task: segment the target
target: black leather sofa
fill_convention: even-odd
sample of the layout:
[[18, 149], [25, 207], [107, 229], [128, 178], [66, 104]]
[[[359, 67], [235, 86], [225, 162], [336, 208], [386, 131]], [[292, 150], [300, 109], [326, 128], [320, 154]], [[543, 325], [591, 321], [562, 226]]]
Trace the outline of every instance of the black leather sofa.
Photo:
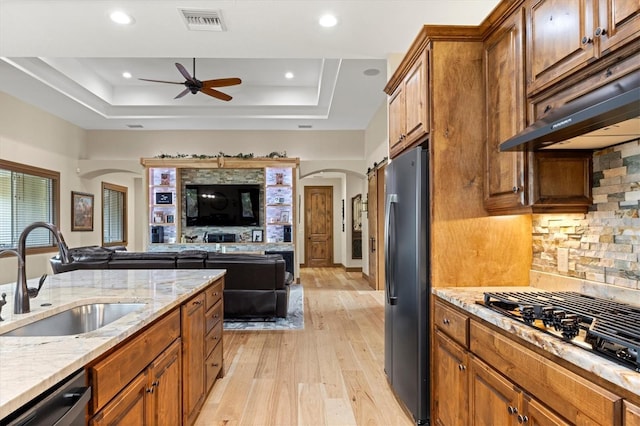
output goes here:
[[293, 275], [285, 270], [285, 261], [280, 254], [246, 254], [218, 253], [199, 250], [188, 250], [176, 252], [132, 252], [96, 246], [69, 249], [74, 260], [68, 264], [62, 264], [58, 256], [49, 259], [53, 272], [58, 273], [81, 269], [226, 269], [224, 296], [224, 319], [266, 319], [287, 316], [289, 286], [293, 280]]

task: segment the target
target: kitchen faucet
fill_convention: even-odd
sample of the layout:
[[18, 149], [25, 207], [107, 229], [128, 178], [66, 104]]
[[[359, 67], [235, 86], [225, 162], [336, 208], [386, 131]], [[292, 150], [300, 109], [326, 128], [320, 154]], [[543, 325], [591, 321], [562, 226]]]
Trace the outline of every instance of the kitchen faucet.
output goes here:
[[42, 222], [34, 222], [26, 227], [20, 235], [17, 250], [6, 250], [0, 251], [0, 254], [6, 252], [15, 254], [18, 258], [18, 273], [14, 301], [14, 314], [30, 313], [30, 297], [36, 297], [46, 275], [41, 278], [39, 289], [28, 289], [26, 275], [26, 240], [29, 233], [33, 230], [39, 228], [44, 228], [49, 230], [53, 235], [57, 243], [60, 257], [63, 264], [69, 264], [72, 260], [68, 248], [61, 233], [56, 226], [50, 223]]

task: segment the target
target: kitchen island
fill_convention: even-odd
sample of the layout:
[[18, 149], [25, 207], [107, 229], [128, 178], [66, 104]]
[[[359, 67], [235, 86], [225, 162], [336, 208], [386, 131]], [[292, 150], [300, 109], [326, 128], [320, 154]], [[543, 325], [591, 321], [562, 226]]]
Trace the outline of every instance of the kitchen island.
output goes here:
[[[485, 419], [491, 424], [504, 424], [529, 421], [533, 424], [550, 420], [552, 424], [576, 424], [587, 423], [620, 425], [635, 424], [629, 419], [634, 416], [640, 402], [640, 372], [521, 322], [483, 305], [485, 292], [542, 292], [550, 289], [535, 287], [452, 287], [433, 289], [434, 359], [434, 418], [447, 424], [466, 423], [469, 416]], [[639, 300], [637, 290], [624, 290], [620, 302]], [[575, 291], [583, 295], [589, 292], [584, 287], [556, 288], [551, 290]], [[590, 294], [612, 300], [616, 297], [610, 294]]]
[[[145, 303], [142, 307], [103, 327], [87, 333], [67, 336], [16, 337], [0, 336], [0, 420], [69, 375], [87, 365], [182, 304], [224, 276], [225, 270], [79, 270], [47, 277], [38, 297], [31, 299], [31, 312], [26, 314], [12, 314], [15, 283], [0, 285], [0, 294], [7, 293], [7, 303], [2, 310], [1, 315], [4, 321], [0, 322], [0, 334], [34, 321], [76, 306], [91, 303]], [[29, 287], [38, 287], [38, 279], [29, 280]]]

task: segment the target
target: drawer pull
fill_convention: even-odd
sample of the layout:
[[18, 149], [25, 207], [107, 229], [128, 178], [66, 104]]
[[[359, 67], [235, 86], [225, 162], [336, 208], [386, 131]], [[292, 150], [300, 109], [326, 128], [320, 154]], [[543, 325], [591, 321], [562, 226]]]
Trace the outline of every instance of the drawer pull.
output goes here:
[[195, 301], [194, 300], [192, 304], [195, 305], [201, 305], [202, 303], [202, 301], [198, 300]]
[[508, 406], [508, 411], [509, 415], [513, 415], [518, 413], [518, 409], [516, 407]]
[[525, 414], [525, 416], [521, 415], [518, 415], [517, 419], [518, 421], [518, 423], [522, 424], [527, 423], [529, 419], [528, 418]]
[[466, 366], [462, 364], [459, 364], [458, 367], [460, 371], [464, 371], [466, 370]]
[[446, 318], [443, 319], [443, 324], [448, 325], [450, 324], [450, 320]]

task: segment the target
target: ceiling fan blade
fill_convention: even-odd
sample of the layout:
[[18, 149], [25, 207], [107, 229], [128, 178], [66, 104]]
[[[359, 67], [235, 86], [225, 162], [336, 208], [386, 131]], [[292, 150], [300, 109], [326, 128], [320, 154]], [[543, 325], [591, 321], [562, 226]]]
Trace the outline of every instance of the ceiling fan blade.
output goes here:
[[224, 101], [228, 101], [232, 99], [232, 96], [229, 95], [214, 89], [210, 88], [203, 87], [200, 91], [208, 95]]
[[196, 81], [194, 79], [184, 67], [184, 66], [179, 63], [175, 63], [175, 65], [179, 71], [187, 81], [194, 82]]
[[174, 84], [178, 84], [182, 85], [185, 83], [181, 82], [178, 82], [166, 81], [149, 79], [139, 78], [139, 80], [151, 82], [165, 83]]
[[191, 89], [187, 88], [186, 89], [179, 93], [174, 99], [176, 99], [180, 98], [184, 96], [191, 91], [189, 90]]
[[239, 78], [223, 78], [219, 79], [214, 79], [210, 80], [202, 81], [203, 87], [223, 87], [237, 85], [242, 83], [242, 80]]

